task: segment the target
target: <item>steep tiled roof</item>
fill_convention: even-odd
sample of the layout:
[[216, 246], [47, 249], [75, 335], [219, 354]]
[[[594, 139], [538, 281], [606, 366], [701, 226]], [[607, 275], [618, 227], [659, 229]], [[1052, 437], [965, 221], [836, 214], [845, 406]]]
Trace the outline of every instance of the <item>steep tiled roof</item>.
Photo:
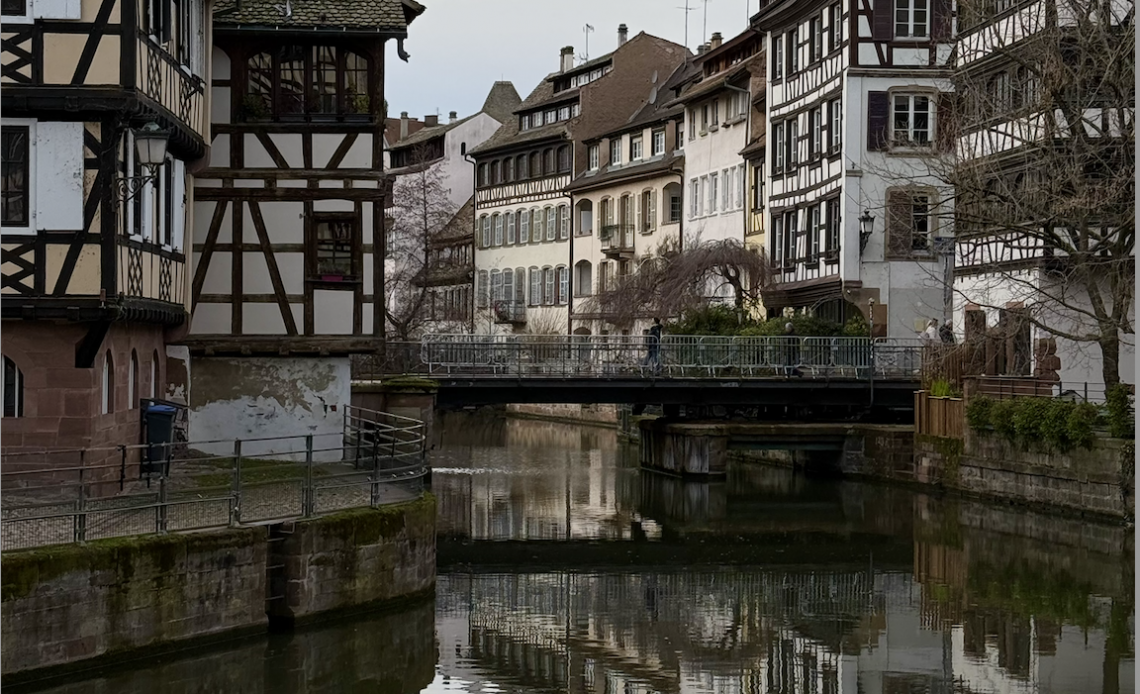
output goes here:
[[[385, 137], [391, 147], [400, 141], [401, 118], [385, 118]], [[408, 135], [410, 136], [424, 128], [424, 123], [417, 119], [408, 119]]]
[[685, 103], [709, 94], [723, 87], [725, 83], [740, 76], [740, 75], [748, 72], [750, 62], [746, 61], [732, 66], [718, 73], [708, 76], [686, 90], [677, 98], [669, 102], [666, 106], [672, 106]]
[[521, 104], [521, 98], [511, 81], [496, 81], [484, 102], [481, 111], [491, 116], [501, 123], [505, 123], [513, 118], [513, 112]]
[[364, 29], [377, 32], [405, 32], [410, 22], [425, 10], [423, 6], [413, 0], [215, 0], [213, 11], [214, 23], [219, 26], [232, 25], [263, 26], [283, 29], [296, 28], [347, 28]]
[[666, 155], [635, 165], [627, 165], [615, 168], [605, 167], [596, 173], [579, 176], [566, 188], [570, 191], [578, 191], [592, 189], [614, 182], [664, 173], [684, 159], [684, 155], [679, 153]]
[[475, 114], [465, 118], [456, 120], [455, 122], [442, 124], [436, 126], [426, 127], [421, 127], [418, 131], [399, 141], [391, 145], [392, 149], [407, 147], [422, 143], [446, 133], [452, 129], [473, 118], [479, 114]]
[[[508, 146], [564, 135], [568, 132], [565, 123], [556, 123], [523, 131], [519, 129], [519, 118], [512, 115], [495, 133], [491, 138], [471, 150], [470, 154], [480, 154]], [[528, 96], [514, 111], [519, 111], [543, 103], [553, 95], [553, 84], [544, 78]]]

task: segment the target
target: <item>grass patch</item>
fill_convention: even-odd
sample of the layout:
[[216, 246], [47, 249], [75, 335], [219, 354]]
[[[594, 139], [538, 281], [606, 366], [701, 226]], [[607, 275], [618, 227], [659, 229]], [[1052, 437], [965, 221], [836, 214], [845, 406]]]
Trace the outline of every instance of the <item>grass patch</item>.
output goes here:
[[[306, 464], [297, 462], [249, 458], [243, 458], [241, 466], [241, 482], [245, 484], [305, 479], [306, 471]], [[193, 479], [196, 485], [201, 488], [216, 487], [228, 487], [233, 481], [233, 462], [228, 460], [217, 466], [220, 471], [194, 475]], [[328, 464], [313, 464], [313, 478], [322, 477], [332, 474], [324, 467]]]

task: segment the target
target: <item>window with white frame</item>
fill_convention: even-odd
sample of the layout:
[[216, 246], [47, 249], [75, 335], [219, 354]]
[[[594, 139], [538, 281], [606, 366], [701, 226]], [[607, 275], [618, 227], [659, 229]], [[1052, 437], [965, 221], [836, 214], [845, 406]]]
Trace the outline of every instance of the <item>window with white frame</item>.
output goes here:
[[799, 70], [799, 49], [798, 28], [794, 28], [787, 33], [787, 72], [790, 77], [796, 74]]
[[895, 145], [911, 147], [928, 147], [932, 144], [934, 133], [934, 116], [931, 96], [924, 94], [894, 94], [891, 127], [891, 140]]
[[668, 222], [673, 223], [680, 222], [682, 213], [682, 198], [680, 194], [680, 189], [679, 187], [668, 194], [669, 210], [669, 215]]
[[722, 169], [720, 179], [722, 183], [721, 188], [721, 194], [720, 209], [726, 212], [731, 209], [731, 205], [733, 182], [733, 169]]
[[784, 261], [784, 266], [787, 267], [794, 265], [796, 259], [798, 235], [798, 210], [792, 210], [785, 213], [783, 245], [782, 254]]
[[799, 143], [798, 120], [794, 117], [787, 122], [788, 129], [787, 136], [787, 165], [789, 169], [793, 169], [799, 164], [798, 155]]
[[826, 249], [829, 254], [837, 253], [840, 248], [841, 222], [840, 198], [832, 198], [826, 202], [827, 210], [827, 222]]
[[809, 40], [810, 62], [821, 60], [823, 53], [823, 21], [822, 15], [811, 18], [809, 22]]
[[636, 161], [643, 159], [643, 139], [641, 134], [631, 136], [630, 142], [630, 161]]
[[498, 214], [492, 215], [494, 232], [494, 238], [493, 245], [497, 247], [503, 245], [503, 217]]
[[709, 175], [708, 202], [708, 214], [715, 214], [717, 211], [718, 197], [718, 174], [714, 172]]
[[684, 146], [684, 126], [685, 128], [684, 120], [679, 120], [675, 126], [675, 146], [677, 150], [683, 150]]
[[829, 148], [832, 154], [838, 153], [841, 147], [843, 126], [842, 115], [842, 101], [838, 98], [831, 101], [829, 105], [830, 115], [829, 131], [830, 141]]
[[688, 118], [689, 128], [689, 132], [688, 136], [690, 140], [696, 139], [696, 120], [695, 109], [689, 109]]
[[557, 208], [559, 223], [559, 239], [564, 240], [568, 239], [570, 235], [570, 222], [569, 207], [566, 205], [561, 205]]
[[783, 75], [784, 60], [783, 53], [783, 37], [773, 34], [770, 39], [772, 44], [772, 75], [773, 79], [781, 79]]
[[481, 219], [482, 235], [481, 244], [483, 248], [491, 248], [491, 224], [490, 217], [483, 215]]
[[594, 171], [599, 170], [599, 145], [593, 144], [588, 147], [588, 164], [589, 170]]
[[787, 149], [786, 138], [786, 125], [783, 121], [774, 125], [774, 145], [772, 154], [773, 156], [773, 170], [777, 173], [784, 171], [786, 164], [785, 158]]
[[666, 134], [664, 129], [657, 129], [652, 132], [652, 156], [660, 156], [665, 153], [666, 139]]
[[705, 200], [706, 192], [709, 188], [708, 175], [700, 177], [698, 203], [697, 216], [704, 216], [706, 207]]
[[814, 109], [809, 113], [811, 132], [811, 158], [822, 156], [824, 147], [823, 138], [823, 106]]
[[719, 99], [714, 99], [711, 104], [711, 125], [715, 127], [720, 125], [720, 104]]
[[776, 213], [772, 215], [771, 225], [772, 231], [772, 237], [770, 252], [775, 267], [779, 268], [783, 266], [783, 259], [784, 215], [781, 213]]
[[556, 123], [558, 119], [557, 116], [557, 109], [550, 109], [545, 112], [545, 124], [551, 124]]
[[928, 34], [928, 0], [895, 0], [895, 38], [926, 38]]
[[544, 282], [543, 305], [553, 305], [555, 302], [555, 273], [554, 268], [548, 266], [543, 268], [543, 278]]
[[736, 194], [735, 207], [742, 210], [744, 205], [745, 189], [747, 184], [746, 175], [746, 165], [742, 163], [736, 166], [737, 171], [736, 186]]
[[569, 120], [571, 116], [571, 110], [570, 106], [564, 106], [559, 108], [558, 115], [558, 120], [560, 121]]
[[652, 232], [656, 227], [656, 192], [651, 190], [642, 191], [640, 198], [640, 207], [641, 233], [647, 233]]
[[556, 300], [558, 305], [564, 305], [568, 303], [569, 295], [569, 269], [565, 266], [559, 266], [557, 269], [557, 283], [558, 283]]
[[610, 140], [610, 166], [619, 166], [622, 161], [622, 142], [620, 137]]
[[829, 52], [837, 49], [841, 45], [842, 37], [842, 7], [840, 3], [835, 3], [829, 9], [830, 20], [829, 33]]
[[697, 178], [690, 179], [690, 210], [689, 215], [690, 219], [696, 218], [698, 215], [699, 183]]
[[525, 244], [529, 242], [530, 238], [530, 214], [528, 210], [523, 210], [518, 213], [518, 219], [519, 235], [518, 242], [521, 244]]

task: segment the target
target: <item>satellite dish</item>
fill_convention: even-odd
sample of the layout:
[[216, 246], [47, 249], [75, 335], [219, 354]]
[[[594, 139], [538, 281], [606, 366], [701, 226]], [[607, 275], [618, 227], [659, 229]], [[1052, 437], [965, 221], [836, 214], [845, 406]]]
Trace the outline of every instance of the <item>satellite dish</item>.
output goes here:
[[657, 86], [653, 86], [651, 90], [650, 94], [648, 98], [648, 104], [655, 104], [658, 94]]

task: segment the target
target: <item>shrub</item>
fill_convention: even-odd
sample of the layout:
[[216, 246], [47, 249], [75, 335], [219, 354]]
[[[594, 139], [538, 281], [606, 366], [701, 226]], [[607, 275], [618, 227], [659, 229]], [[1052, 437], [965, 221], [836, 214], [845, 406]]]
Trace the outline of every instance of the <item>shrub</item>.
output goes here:
[[990, 423], [995, 432], [1004, 438], [1011, 441], [1015, 440], [1016, 436], [1015, 416], [1017, 407], [1015, 400], [1000, 400], [995, 402], [991, 408], [990, 417]]
[[1065, 452], [1078, 447], [1091, 448], [1094, 441], [1093, 428], [1099, 419], [1099, 411], [1096, 406], [1086, 402], [1073, 402], [1059, 399], [1027, 397], [996, 401], [980, 395], [969, 403], [966, 414], [968, 425], [975, 430], [989, 430], [1024, 449], [1034, 446]]
[[870, 337], [869, 326], [861, 313], [855, 313], [844, 325], [842, 331], [842, 335], [846, 337]]
[[1073, 447], [1091, 448], [1094, 441], [1093, 428], [1097, 423], [1099, 415], [1098, 408], [1090, 403], [1085, 402], [1069, 403], [1072, 407], [1068, 415], [1067, 428], [1068, 437]]
[[1041, 425], [1047, 415], [1050, 404], [1049, 400], [1038, 398], [1030, 398], [1023, 401], [1013, 400], [1005, 401], [1011, 403], [1012, 426], [1017, 438], [1026, 445], [1034, 441], [1042, 439], [1045, 433]]
[[679, 319], [665, 325], [665, 334], [684, 335], [714, 335], [731, 336], [740, 334], [742, 329], [757, 323], [749, 319], [742, 320], [741, 315], [732, 307], [719, 304], [686, 311]]
[[972, 398], [967, 405], [966, 416], [967, 422], [971, 429], [978, 430], [984, 430], [991, 427], [991, 413], [995, 401], [991, 398], [983, 395]]
[[1135, 424], [1133, 402], [1133, 397], [1128, 386], [1123, 384], [1117, 384], [1108, 389], [1106, 396], [1106, 414], [1111, 437], [1134, 439], [1135, 431]]

